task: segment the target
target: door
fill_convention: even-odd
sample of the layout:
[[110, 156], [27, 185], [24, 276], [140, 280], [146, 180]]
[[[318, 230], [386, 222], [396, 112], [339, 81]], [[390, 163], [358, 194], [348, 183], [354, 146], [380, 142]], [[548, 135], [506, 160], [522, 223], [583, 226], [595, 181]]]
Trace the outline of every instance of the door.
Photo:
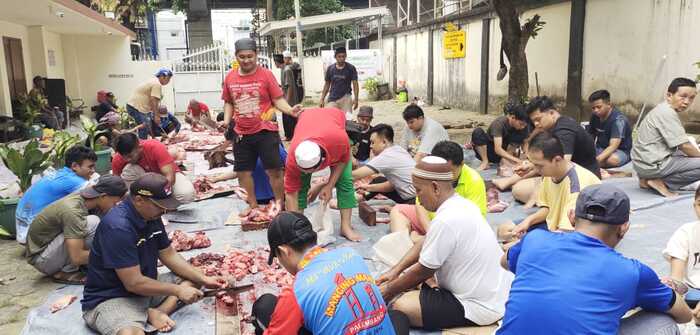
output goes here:
[[25, 70], [23, 60], [23, 56], [21, 40], [19, 39], [7, 37], [3, 37], [3, 44], [5, 55], [5, 60], [7, 68], [10, 96], [14, 104], [15, 101], [18, 97], [27, 93]]

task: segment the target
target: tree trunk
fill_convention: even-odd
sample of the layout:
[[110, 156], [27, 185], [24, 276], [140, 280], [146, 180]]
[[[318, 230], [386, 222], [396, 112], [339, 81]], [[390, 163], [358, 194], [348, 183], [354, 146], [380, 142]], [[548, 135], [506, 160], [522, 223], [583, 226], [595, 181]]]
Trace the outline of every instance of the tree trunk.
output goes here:
[[502, 46], [510, 65], [509, 71], [508, 98], [508, 102], [513, 103], [517, 103], [525, 101], [528, 95], [529, 87], [528, 68], [525, 50], [529, 37], [526, 33], [522, 31], [521, 26], [516, 9], [515, 1], [509, 0], [493, 0], [493, 6], [499, 18], [499, 23], [502, 34]]

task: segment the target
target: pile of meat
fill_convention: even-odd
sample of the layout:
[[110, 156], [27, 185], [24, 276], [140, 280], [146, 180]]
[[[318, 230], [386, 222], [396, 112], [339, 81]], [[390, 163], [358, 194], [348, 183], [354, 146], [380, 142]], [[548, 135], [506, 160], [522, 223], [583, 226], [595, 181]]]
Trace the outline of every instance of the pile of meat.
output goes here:
[[196, 192], [195, 197], [197, 201], [206, 199], [210, 198], [215, 195], [221, 193], [229, 192], [233, 191], [239, 198], [245, 201], [247, 198], [247, 192], [243, 188], [224, 182], [217, 183], [213, 183], [208, 180], [206, 176], [199, 176], [192, 182]]
[[269, 251], [264, 248], [259, 248], [247, 251], [238, 249], [232, 249], [225, 255], [214, 253], [203, 253], [189, 259], [190, 263], [201, 270], [207, 275], [212, 276], [234, 276], [237, 281], [241, 281], [250, 276], [262, 277], [263, 282], [269, 284], [274, 284], [279, 288], [290, 286], [293, 282], [293, 277], [276, 263], [268, 266], [267, 262], [269, 255]]
[[505, 211], [509, 205], [507, 202], [499, 200], [499, 190], [494, 186], [487, 189], [487, 211], [490, 213], [499, 213]]
[[177, 251], [185, 251], [193, 249], [207, 248], [211, 246], [211, 240], [207, 237], [205, 232], [201, 231], [194, 233], [194, 235], [190, 235], [180, 230], [176, 230], [169, 233], [169, 237], [171, 241], [171, 246]]
[[259, 207], [252, 210], [250, 212], [246, 217], [242, 217], [242, 222], [244, 226], [244, 232], [245, 230], [245, 224], [261, 224], [268, 223], [281, 212], [281, 204], [276, 201], [271, 201], [269, 204], [261, 208]]

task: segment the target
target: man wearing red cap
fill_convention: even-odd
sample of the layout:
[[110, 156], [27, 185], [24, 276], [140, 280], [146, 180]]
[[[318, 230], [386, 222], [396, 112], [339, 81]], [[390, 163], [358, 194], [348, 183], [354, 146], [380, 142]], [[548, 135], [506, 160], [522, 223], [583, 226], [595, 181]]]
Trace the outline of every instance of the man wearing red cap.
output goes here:
[[341, 215], [341, 235], [352, 241], [359, 241], [362, 237], [352, 229], [351, 224], [352, 209], [358, 205], [354, 193], [349, 139], [345, 130], [345, 115], [341, 110], [334, 108], [316, 108], [307, 110], [300, 114], [287, 158], [284, 182], [286, 197], [286, 208], [291, 211], [301, 211], [307, 206], [307, 197], [312, 173], [329, 167], [331, 172], [328, 183], [320, 190], [319, 197], [322, 201], [327, 202], [331, 199], [332, 187], [336, 187], [339, 208]]

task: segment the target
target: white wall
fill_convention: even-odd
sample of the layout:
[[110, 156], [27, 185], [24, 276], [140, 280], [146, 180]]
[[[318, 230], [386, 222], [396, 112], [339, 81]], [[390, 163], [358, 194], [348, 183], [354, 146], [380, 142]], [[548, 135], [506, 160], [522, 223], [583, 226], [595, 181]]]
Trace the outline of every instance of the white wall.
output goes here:
[[[45, 39], [45, 44], [44, 57], [46, 58], [47, 66], [47, 73], [45, 77], [55, 79], [65, 79], [63, 47], [61, 35], [47, 30], [44, 35]], [[55, 63], [52, 65], [49, 58], [49, 51], [53, 51]]]
[[46, 77], [48, 71], [47, 68], [48, 66], [45, 51], [45, 39], [44, 35], [45, 29], [43, 26], [31, 26], [27, 28], [28, 34], [28, 41], [29, 47], [26, 52], [28, 52], [31, 60], [32, 72], [32, 77], [39, 75], [45, 77]]
[[[168, 63], [159, 61], [132, 61], [130, 53], [130, 42], [128, 37], [77, 35], [64, 35], [62, 41], [65, 50], [72, 49], [77, 51], [64, 53], [65, 58], [65, 72], [71, 74], [78, 73], [74, 76], [69, 74], [71, 81], [67, 80], [67, 90], [75, 97], [82, 97], [88, 106], [96, 104], [96, 91], [103, 89], [113, 91], [118, 100], [118, 105], [124, 106], [130, 97], [135, 87], [147, 80], [154, 78], [153, 74], [161, 67], [167, 67]], [[163, 88], [164, 97], [163, 102], [169, 109], [174, 110], [174, 105], [172, 91], [172, 83]], [[172, 80], [178, 80], [175, 76]]]
[[[25, 71], [25, 76], [27, 80], [26, 84], [28, 89], [31, 89], [32, 67], [30, 53], [30, 49], [28, 41], [29, 37], [27, 27], [0, 20], [0, 37], [4, 36], [7, 37], [17, 38], [21, 40], [23, 53], [23, 59]], [[0, 48], [0, 115], [12, 116], [12, 109], [10, 97], [7, 68], [5, 62], [5, 57], [4, 48]]]

